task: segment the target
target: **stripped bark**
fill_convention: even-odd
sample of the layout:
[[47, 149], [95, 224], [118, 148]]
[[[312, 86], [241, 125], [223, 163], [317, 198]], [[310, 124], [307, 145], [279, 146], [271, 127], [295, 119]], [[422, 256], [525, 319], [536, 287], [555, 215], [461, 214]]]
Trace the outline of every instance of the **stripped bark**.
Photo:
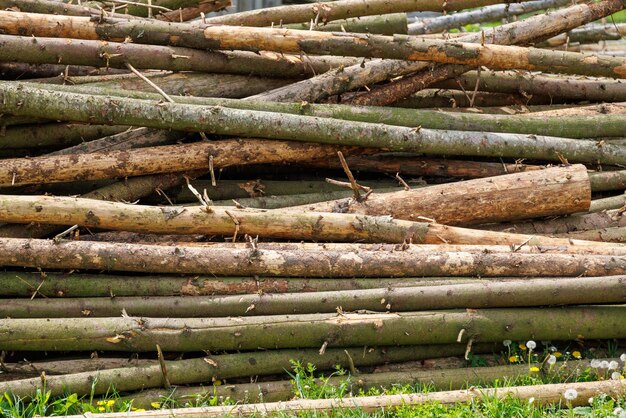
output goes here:
[[0, 323], [0, 349], [32, 351], [154, 351], [155, 344], [159, 344], [163, 351], [187, 351], [274, 348], [319, 348], [323, 344], [328, 347], [358, 347], [376, 345], [408, 345], [455, 344], [461, 329], [465, 329], [463, 342], [471, 338], [476, 342], [500, 342], [506, 339], [514, 341], [532, 339], [537, 340], [606, 339], [626, 337], [626, 330], [622, 325], [626, 309], [624, 305], [528, 309], [522, 308], [475, 310], [428, 311], [407, 313], [280, 315], [238, 318], [135, 318], [5, 319]]
[[0, 317], [28, 318], [114, 317], [124, 311], [129, 315], [139, 317], [217, 317], [333, 313], [340, 307], [343, 312], [402, 312], [445, 309], [519, 307], [566, 305], [582, 305], [616, 303], [626, 303], [626, 276], [561, 279], [529, 279], [513, 281], [436, 286], [426, 286], [363, 290], [325, 291], [312, 293], [256, 294], [227, 296], [169, 297], [127, 297], [103, 298], [5, 299], [0, 307]]
[[416, 254], [391, 251], [363, 251], [349, 252], [325, 250], [318, 251], [233, 249], [189, 246], [171, 246], [69, 241], [58, 245], [52, 241], [2, 238], [0, 242], [0, 262], [6, 267], [31, 267], [45, 269], [68, 269], [187, 274], [210, 274], [221, 276], [322, 277], [405, 277], [428, 276], [446, 277], [479, 275], [483, 277], [513, 276], [518, 277], [600, 276], [626, 274], [626, 256], [589, 255], [581, 254], [482, 253], [437, 251]]
[[46, 108], [48, 117], [64, 120], [121, 124], [187, 131], [204, 131], [219, 134], [259, 137], [381, 148], [395, 151], [416, 152], [438, 155], [466, 155], [559, 160], [564, 157], [571, 162], [588, 161], [610, 164], [626, 164], [626, 154], [621, 146], [607, 145], [600, 147], [589, 141], [568, 140], [563, 138], [501, 134], [416, 129], [359, 122], [349, 122], [332, 119], [215, 107], [194, 106], [174, 103], [161, 103], [142, 100], [97, 96], [90, 96], [89, 100], [85, 100], [85, 95], [46, 90], [20, 84], [1, 82], [0, 87], [1, 111], [21, 116], [39, 116], [42, 108]]

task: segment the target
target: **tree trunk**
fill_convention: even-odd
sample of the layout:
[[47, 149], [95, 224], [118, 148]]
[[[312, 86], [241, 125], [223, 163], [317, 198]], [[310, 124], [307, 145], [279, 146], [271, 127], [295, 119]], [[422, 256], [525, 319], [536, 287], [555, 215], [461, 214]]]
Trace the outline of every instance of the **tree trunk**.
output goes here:
[[561, 279], [533, 279], [484, 283], [360, 290], [326, 291], [309, 293], [257, 294], [226, 296], [142, 297], [35, 299], [5, 299], [0, 307], [0, 317], [27, 318], [114, 317], [124, 310], [129, 316], [144, 317], [215, 317], [333, 313], [341, 306], [342, 311], [404, 312], [427, 310], [474, 308], [523, 307], [557, 305], [581, 305], [615, 303], [626, 303], [626, 276]]
[[0, 349], [30, 351], [91, 351], [95, 350], [144, 352], [153, 351], [158, 343], [163, 351], [246, 350], [281, 348], [359, 347], [377, 345], [403, 345], [454, 344], [463, 328], [464, 343], [471, 338], [477, 342], [500, 342], [506, 339], [514, 341], [531, 339], [538, 340], [609, 339], [626, 338], [626, 329], [622, 326], [626, 305], [563, 308], [462, 310], [450, 311], [373, 314], [343, 314], [279, 315], [239, 318], [133, 318], [129, 317], [52, 319], [4, 319], [0, 324]]
[[[318, 349], [292, 350], [274, 350], [232, 354], [210, 355], [204, 358], [199, 358], [165, 362], [169, 381], [173, 384], [208, 383], [214, 378], [219, 379], [280, 374], [290, 369], [292, 360], [315, 364], [319, 370], [331, 369], [338, 364], [348, 368], [349, 360], [343, 348], [330, 348], [320, 355]], [[163, 375], [159, 364], [86, 372], [60, 376], [46, 376], [46, 388], [54, 396], [68, 392], [82, 395], [107, 393], [113, 384], [117, 391], [130, 391], [163, 386]], [[364, 351], [363, 348], [347, 349], [348, 353], [356, 366], [367, 366], [395, 362], [425, 359], [440, 356], [459, 355], [464, 352], [466, 346], [459, 344], [422, 346], [372, 348]], [[7, 382], [0, 382], [0, 391], [4, 392], [9, 390], [14, 396], [31, 397], [41, 385], [41, 377]], [[481, 344], [476, 347], [477, 352], [484, 352], [488, 348], [493, 350], [493, 345]]]
[[438, 223], [454, 225], [494, 222], [501, 222], [507, 219], [531, 218], [560, 213], [586, 212], [589, 208], [591, 195], [586, 168], [581, 165], [564, 168], [556, 168], [518, 173], [494, 177], [433, 186], [405, 191], [371, 195], [363, 202], [358, 202], [352, 198], [307, 205], [291, 209], [298, 209], [324, 212], [357, 213], [377, 216], [390, 215], [396, 218], [416, 221], [423, 217], [435, 219]]
[[470, 71], [458, 77], [454, 80], [447, 80], [436, 83], [432, 87], [459, 89], [459, 82], [463, 88], [473, 90], [478, 82], [478, 90], [502, 93], [518, 93], [522, 91], [529, 95], [547, 95], [567, 99], [573, 101], [596, 101], [615, 102], [626, 101], [626, 84], [618, 80], [600, 80], [592, 79], [550, 76], [538, 74], [526, 74], [515, 72], [497, 72], [481, 71], [480, 78], [475, 71]]
[[126, 68], [126, 62], [139, 69], [158, 69], [176, 71], [197, 71], [211, 73], [226, 73], [294, 78], [324, 72], [342, 65], [352, 65], [355, 60], [335, 57], [309, 57], [304, 60], [298, 56], [284, 56], [273, 53], [264, 53], [204, 51], [196, 49], [177, 47], [116, 42], [102, 42], [95, 40], [74, 39], [69, 43], [67, 39], [38, 37], [35, 44], [32, 37], [4, 35], [0, 36], [0, 60], [8, 62], [12, 61], [43, 64], [56, 64], [60, 62], [73, 65], [86, 65], [99, 67]]
[[[541, 116], [531, 114], [505, 115], [493, 115], [477, 113], [465, 113], [443, 112], [438, 110], [371, 107], [367, 108], [343, 105], [319, 104], [303, 104], [197, 97], [180, 96], [171, 98], [177, 103], [211, 106], [222, 106], [234, 109], [275, 112], [347, 120], [361, 122], [381, 123], [397, 126], [466, 131], [485, 131], [560, 136], [568, 138], [580, 138], [622, 136], [626, 118], [624, 114], [608, 115], [596, 112], [588, 115], [565, 115], [559, 118], [559, 123]], [[68, 86], [45, 86], [45, 90], [73, 93], [105, 96], [128, 97], [137, 99], [156, 100], [162, 99], [160, 95], [152, 93], [134, 91], [136, 82], [131, 83], [123, 82], [113, 88], [101, 88], [102, 84], [98, 85]], [[276, 80], [259, 79], [257, 83], [249, 82], [252, 86], [232, 91], [222, 86], [198, 92], [186, 90], [177, 93], [201, 95], [237, 95], [245, 89], [261, 88], [260, 83], [270, 84]], [[207, 75], [196, 76], [201, 83], [215, 84], [214, 80]], [[189, 89], [185, 74], [166, 77], [183, 80], [182, 88]], [[158, 85], [169, 93], [167, 86], [154, 79]], [[239, 76], [230, 76], [234, 82], [238, 82], [243, 78]], [[223, 84], [228, 84], [227, 77]], [[224, 76], [215, 76], [219, 79]]]
[[[340, 148], [337, 147], [275, 141], [233, 140], [170, 145], [137, 149], [81, 154], [47, 156], [19, 159], [6, 159], [2, 161], [3, 170], [0, 174], [0, 185], [6, 186], [88, 180], [104, 179], [162, 173], [169, 173], [209, 169], [209, 156], [213, 156], [215, 169], [238, 165], [266, 163], [282, 163], [286, 161], [296, 161], [313, 158], [332, 158]], [[352, 151], [344, 148], [344, 152]]]
[[89, 297], [125, 297], [150, 295], [155, 296], [171, 296], [234, 295], [258, 292], [265, 293], [308, 292], [348, 290], [429, 285], [448, 285], [468, 282], [483, 283], [492, 280], [463, 277], [449, 278], [384, 278], [331, 280], [326, 279], [280, 278], [265, 278], [217, 277], [197, 276], [193, 277], [134, 275], [80, 274], [47, 273], [42, 277], [40, 273], [20, 272], [0, 272], [0, 294], [4, 297], [66, 297], [70, 298]]
[[309, 22], [286, 25], [289, 29], [308, 30], [312, 27], [314, 30], [328, 32], [343, 32], [366, 33], [386, 35], [403, 34], [407, 34], [407, 17], [406, 13], [394, 13], [375, 16], [367, 16], [327, 22], [322, 22], [313, 26]]
[[69, 241], [55, 245], [54, 241], [0, 238], [0, 262], [7, 267], [29, 267], [45, 269], [65, 269], [98, 270], [155, 273], [208, 274], [223, 276], [318, 277], [364, 277], [475, 276], [488, 277], [511, 276], [522, 277], [597, 276], [626, 274], [626, 256], [563, 254], [534, 254], [513, 252], [509, 253], [431, 252], [418, 253], [391, 251], [358, 251], [350, 252], [321, 250], [291, 251], [215, 248], [206, 248], [191, 246], [171, 246]]
[[47, 110], [47, 116], [54, 119], [149, 127], [175, 130], [209, 132], [219, 134], [278, 139], [291, 139], [300, 141], [383, 148], [393, 151], [414, 152], [438, 155], [465, 155], [558, 160], [563, 157], [572, 162], [586, 161], [605, 164], [626, 165], [626, 153], [623, 146], [604, 145], [600, 147], [589, 141], [568, 140], [563, 138], [451, 131], [440, 131], [357, 122], [350, 122], [333, 119], [213, 107], [194, 106], [174, 103], [161, 103], [142, 100], [105, 97], [91, 95], [86, 101], [86, 95], [60, 92], [53, 92], [20, 84], [0, 82], [0, 111], [21, 116], [40, 116], [42, 107]]
[[434, 0], [395, 0], [391, 2], [384, 0], [369, 0], [365, 2], [357, 0], [341, 0], [332, 2], [326, 2], [322, 4], [302, 4], [268, 8], [215, 17], [206, 20], [208, 24], [255, 26], [264, 26], [315, 21], [325, 22], [352, 17], [367, 16], [382, 14], [410, 12], [415, 11], [450, 11], [476, 7], [495, 3], [495, 0], [454, 0], [450, 1]]
[[[277, 101], [302, 101], [315, 102], [328, 97], [368, 85], [372, 85], [391, 78], [428, 69], [428, 63], [412, 63], [384, 60], [376, 60], [370, 63], [365, 63], [344, 68], [340, 71], [334, 71], [314, 77], [308, 80], [258, 95], [253, 98]], [[485, 38], [485, 42], [500, 44], [521, 44], [535, 41], [539, 38], [547, 38], [599, 19], [621, 10], [624, 6], [622, 0], [609, 0], [597, 3], [572, 6], [549, 14], [543, 14], [495, 28]], [[407, 86], [392, 82], [391, 90], [386, 90], [376, 102], [372, 99], [368, 99], [368, 104], [382, 103], [392, 103], [415, 92], [426, 85], [420, 80], [412, 80]], [[459, 42], [482, 42], [481, 32], [459, 38]], [[464, 69], [457, 72], [458, 66], [450, 67], [454, 71], [443, 74], [448, 78], [474, 68]]]
[[498, 4], [482, 7], [475, 10], [462, 12], [431, 18], [422, 18], [413, 23], [408, 26], [408, 33], [412, 35], [417, 35], [444, 32], [470, 24], [475, 24], [483, 22], [492, 22], [511, 17], [546, 9], [571, 5], [571, 1], [559, 0], [536, 0], [519, 3], [514, 3]]
[[[295, 400], [284, 402], [251, 404], [163, 410], [146, 412], [132, 412], [100, 414], [89, 414], [94, 418], [168, 418], [174, 416], [181, 418], [192, 418], [200, 415], [204, 417], [221, 417], [228, 414], [244, 417], [250, 417], [277, 412], [284, 413], [335, 413], [339, 410], [353, 410], [357, 408], [365, 413], [378, 411], [382, 408], [388, 409], [434, 403], [446, 405], [475, 402], [483, 399], [505, 399], [516, 398], [523, 402], [528, 401], [544, 405], [560, 405], [587, 406], [589, 398], [605, 395], [615, 398], [622, 398], [626, 392], [626, 380], [601, 380], [603, 381], [525, 386], [514, 386], [498, 388], [458, 390], [457, 391], [433, 392], [426, 394], [409, 394], [308, 400]], [[565, 398], [564, 393], [569, 389], [575, 389], [578, 397], [571, 401]], [[69, 418], [83, 418], [82, 414], [68, 417]]]

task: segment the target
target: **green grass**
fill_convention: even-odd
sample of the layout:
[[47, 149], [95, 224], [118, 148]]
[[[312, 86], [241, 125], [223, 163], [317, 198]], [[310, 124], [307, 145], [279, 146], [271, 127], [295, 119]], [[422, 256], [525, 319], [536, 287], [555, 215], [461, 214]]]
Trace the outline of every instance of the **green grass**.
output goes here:
[[[613, 412], [617, 408], [626, 408], [626, 399], [612, 399], [606, 396], [600, 396], [593, 399], [587, 406], [572, 408], [560, 405], [540, 406], [513, 398], [501, 399], [487, 397], [470, 402], [451, 405], [443, 405], [436, 403], [387, 409], [368, 414], [359, 410], [339, 411], [332, 414], [309, 413], [297, 415], [301, 417], [365, 417], [388, 418], [429, 417], [612, 417], [619, 417]], [[39, 391], [29, 403], [5, 392], [0, 399], [0, 417], [30, 418], [35, 415], [60, 416], [90, 412], [124, 412], [136, 410], [129, 401], [121, 399], [115, 389], [99, 399], [93, 396], [78, 397], [74, 394], [53, 398], [44, 391]], [[396, 394], [424, 393], [433, 392], [433, 387], [419, 385], [398, 385], [388, 388], [375, 388], [357, 393], [349, 393], [350, 377], [344, 369], [337, 367], [330, 373], [319, 373], [313, 365], [293, 362], [291, 376], [294, 397], [302, 399], [324, 399], [348, 396], [362, 396]], [[501, 354], [503, 359], [511, 363], [529, 364], [529, 373], [515, 380], [497, 380], [483, 387], [502, 387], [588, 381], [609, 377], [591, 368], [579, 376], [563, 376], [548, 373], [544, 374], [530, 372], [531, 365], [542, 362], [550, 353], [558, 355], [560, 361], [582, 357], [593, 358], [593, 352], [583, 350], [579, 352], [564, 345], [560, 351], [548, 345], [538, 352], [530, 352], [523, 343], [510, 343]], [[215, 397], [198, 397], [195, 401], [182, 404], [169, 400], [152, 404], [156, 407], [175, 407], [214, 406], [223, 401]], [[618, 357], [622, 351], [614, 342], [607, 342], [606, 353], [611, 357]], [[467, 367], [482, 367], [487, 363], [482, 356], [472, 355]], [[330, 377], [345, 376], [349, 378], [338, 385], [330, 385]], [[293, 416], [293, 414], [284, 414], [280, 417]], [[226, 400], [226, 404], [233, 404], [232, 400]]]

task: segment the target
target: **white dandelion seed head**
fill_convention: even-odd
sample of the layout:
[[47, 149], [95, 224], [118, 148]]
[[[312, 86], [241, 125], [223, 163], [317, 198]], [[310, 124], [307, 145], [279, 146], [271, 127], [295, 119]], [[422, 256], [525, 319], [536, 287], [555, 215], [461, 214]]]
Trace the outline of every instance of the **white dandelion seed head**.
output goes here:
[[597, 359], [592, 359], [590, 363], [590, 367], [595, 368], [599, 368], [601, 364], [601, 361]]
[[512, 341], [507, 339], [508, 340], [505, 340], [501, 343], [506, 347], [510, 347], [512, 343]]
[[550, 346], [549, 349], [550, 352], [554, 352], [558, 351], [557, 347], [553, 346]]
[[578, 395], [577, 391], [575, 389], [571, 388], [570, 388], [566, 390], [563, 395], [567, 401], [568, 400], [571, 401], [576, 399]]
[[611, 370], [617, 370], [617, 369], [619, 365], [617, 361], [610, 361], [608, 364], [608, 369]]
[[601, 362], [599, 367], [603, 369], [608, 369], [609, 366], [609, 362], [605, 360], [601, 361]]
[[526, 346], [529, 350], [533, 350], [535, 349], [537, 345], [535, 341], [531, 340], [530, 340], [526, 342]]
[[622, 353], [624, 354], [621, 354], [620, 359], [620, 361], [625, 362], [626, 362], [626, 353]]
[[614, 380], [620, 380], [622, 376], [621, 375], [619, 372], [613, 372], [611, 375], [611, 379]]
[[588, 400], [588, 402], [591, 406], [593, 404], [594, 400], [593, 396], [592, 398], [591, 396]]
[[547, 362], [549, 365], [553, 365], [556, 364], [557, 360], [556, 356], [552, 355], [551, 354], [548, 358]]
[[528, 401], [529, 404], [533, 404], [535, 400], [535, 399], [534, 397], [530, 397], [528, 400]]
[[613, 412], [614, 415], [620, 415], [623, 411], [624, 413], [624, 409], [620, 407], [618, 407], [614, 409]]

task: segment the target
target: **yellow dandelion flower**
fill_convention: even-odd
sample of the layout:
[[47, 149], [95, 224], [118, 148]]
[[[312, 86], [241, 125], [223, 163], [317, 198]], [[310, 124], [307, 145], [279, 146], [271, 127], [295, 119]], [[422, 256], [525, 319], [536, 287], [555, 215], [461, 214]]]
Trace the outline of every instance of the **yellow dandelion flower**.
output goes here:
[[557, 358], [560, 358], [562, 355], [562, 353], [557, 351], [552, 354]]
[[521, 343], [518, 346], [520, 350], [524, 351], [528, 349], [527, 348], [525, 344]]
[[158, 402], [153, 402], [150, 404], [152, 408], [159, 409], [161, 406], [162, 405]]
[[105, 411], [105, 407], [101, 406], [99, 408], [98, 406], [98, 410], [101, 412], [104, 412]]
[[532, 372], [535, 373], [540, 371], [540, 369], [538, 367], [534, 366], [529, 369], [531, 373]]
[[582, 356], [580, 352], [578, 351], [574, 351], [573, 353], [572, 351], [572, 356], [577, 359], [583, 358], [582, 357]]
[[106, 403], [106, 401], [97, 401], [96, 405], [97, 404], [99, 406], [105, 405]]
[[519, 356], [515, 355], [513, 355], [509, 357], [509, 361], [510, 363], [514, 363], [518, 361], [519, 361]]
[[106, 402], [106, 406], [109, 407], [113, 406], [115, 404], [115, 400], [109, 400]]
[[143, 408], [138, 408], [134, 410], [137, 412], [143, 412], [147, 411]]

